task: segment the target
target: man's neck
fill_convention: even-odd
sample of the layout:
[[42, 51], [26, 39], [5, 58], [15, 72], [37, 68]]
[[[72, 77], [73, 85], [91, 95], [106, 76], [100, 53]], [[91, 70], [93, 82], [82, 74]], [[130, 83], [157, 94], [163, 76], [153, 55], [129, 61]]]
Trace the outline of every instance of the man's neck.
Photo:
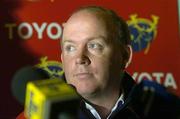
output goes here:
[[94, 107], [101, 117], [103, 119], [107, 118], [108, 116], [111, 112], [111, 111], [118, 99], [120, 94], [121, 94], [120, 91], [119, 87], [120, 86], [116, 87], [116, 90], [114, 89], [115, 87], [113, 89], [109, 90], [104, 94], [100, 95], [102, 94], [99, 94], [95, 97], [87, 100], [89, 101], [90, 103], [91, 101], [91, 105]]

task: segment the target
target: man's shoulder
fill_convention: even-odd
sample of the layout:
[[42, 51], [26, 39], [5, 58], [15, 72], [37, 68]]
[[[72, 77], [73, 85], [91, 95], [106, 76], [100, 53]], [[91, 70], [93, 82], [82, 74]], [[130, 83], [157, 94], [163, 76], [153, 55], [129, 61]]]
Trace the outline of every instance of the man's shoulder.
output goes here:
[[134, 86], [136, 86], [136, 82], [135, 81], [132, 77], [133, 76], [129, 76], [131, 75], [129, 74], [126, 72], [125, 72], [122, 79], [122, 83], [121, 84], [124, 95], [125, 100], [128, 96], [129, 97], [130, 92], [132, 91]]

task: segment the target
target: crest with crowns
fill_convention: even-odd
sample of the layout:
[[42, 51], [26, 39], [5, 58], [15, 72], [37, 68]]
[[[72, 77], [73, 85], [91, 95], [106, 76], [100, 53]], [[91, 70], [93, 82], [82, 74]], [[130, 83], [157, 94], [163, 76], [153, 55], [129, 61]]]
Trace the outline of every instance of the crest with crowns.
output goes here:
[[42, 70], [43, 70], [48, 73], [49, 76], [53, 78], [63, 78], [63, 74], [64, 72], [63, 71], [61, 62], [55, 61], [50, 61], [46, 60], [49, 58], [45, 57], [43, 57], [40, 59], [40, 63], [36, 65], [36, 67], [41, 69]]
[[159, 17], [158, 17], [154, 15], [151, 16], [152, 20], [152, 21], [148, 19], [142, 18], [137, 18], [137, 15], [135, 14], [130, 16], [130, 20], [127, 21], [131, 36], [131, 44], [133, 48], [133, 51], [137, 52], [143, 50], [146, 55], [149, 50], [150, 46], [150, 45], [154, 38], [156, 37], [157, 33], [157, 26]]

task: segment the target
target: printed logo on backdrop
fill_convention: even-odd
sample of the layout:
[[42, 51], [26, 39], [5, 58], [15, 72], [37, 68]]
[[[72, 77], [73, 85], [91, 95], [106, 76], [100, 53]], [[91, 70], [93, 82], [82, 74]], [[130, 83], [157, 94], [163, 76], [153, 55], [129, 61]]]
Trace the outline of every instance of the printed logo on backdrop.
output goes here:
[[[151, 20], [146, 18], [139, 18], [137, 14], [132, 14], [134, 15], [130, 15], [130, 20], [127, 21], [131, 36], [131, 40], [132, 40], [131, 44], [134, 52], [137, 52], [144, 51], [144, 54], [147, 54], [150, 49], [150, 45], [152, 44], [153, 40], [155, 40], [157, 35], [157, 30], [159, 19], [159, 17], [155, 15], [151, 15]], [[137, 82], [139, 82], [145, 79], [151, 80], [155, 80], [156, 82], [165, 86], [176, 90], [178, 89], [176, 81], [174, 77], [173, 72], [166, 72], [160, 71], [162, 72], [134, 72], [132, 76]]]
[[138, 18], [138, 15], [136, 14], [132, 15], [130, 15], [130, 20], [127, 21], [131, 35], [131, 36], [133, 51], [138, 52], [144, 50], [144, 54], [147, 54], [149, 50], [150, 46], [152, 42], [156, 37], [157, 33], [157, 29], [158, 21], [159, 17], [154, 15], [151, 16], [152, 20], [147, 19], [143, 18]]
[[58, 40], [60, 37], [62, 33], [62, 29], [61, 25], [57, 22], [49, 22], [51, 23], [44, 22], [40, 23], [36, 22], [28, 23], [30, 22], [23, 22], [19, 23], [6, 23], [4, 26], [5, 30], [6, 30], [8, 35], [8, 39], [14, 39], [15, 34], [19, 36], [21, 39], [26, 40], [31, 39], [35, 34], [35, 39], [41, 40], [44, 39], [45, 35], [47, 35], [49, 39], [54, 40]]
[[46, 57], [42, 57], [40, 60], [40, 63], [36, 65], [36, 67], [46, 72], [50, 77], [54, 78], [58, 78], [62, 79], [63, 77], [64, 72], [63, 71], [61, 62], [56, 61], [52, 61], [48, 60], [47, 55]]

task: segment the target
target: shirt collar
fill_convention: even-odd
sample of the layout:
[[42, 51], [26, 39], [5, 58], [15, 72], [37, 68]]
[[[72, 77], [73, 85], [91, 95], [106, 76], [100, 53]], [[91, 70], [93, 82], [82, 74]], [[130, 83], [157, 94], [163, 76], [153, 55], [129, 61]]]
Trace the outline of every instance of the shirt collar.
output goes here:
[[[90, 110], [90, 111], [96, 119], [101, 119], [100, 115], [98, 113], [95, 108], [88, 103], [85, 102], [85, 105], [88, 110]], [[107, 118], [108, 119], [111, 115], [117, 108], [119, 103], [124, 104], [124, 94], [121, 94], [121, 95], [116, 102], [110, 113]]]

